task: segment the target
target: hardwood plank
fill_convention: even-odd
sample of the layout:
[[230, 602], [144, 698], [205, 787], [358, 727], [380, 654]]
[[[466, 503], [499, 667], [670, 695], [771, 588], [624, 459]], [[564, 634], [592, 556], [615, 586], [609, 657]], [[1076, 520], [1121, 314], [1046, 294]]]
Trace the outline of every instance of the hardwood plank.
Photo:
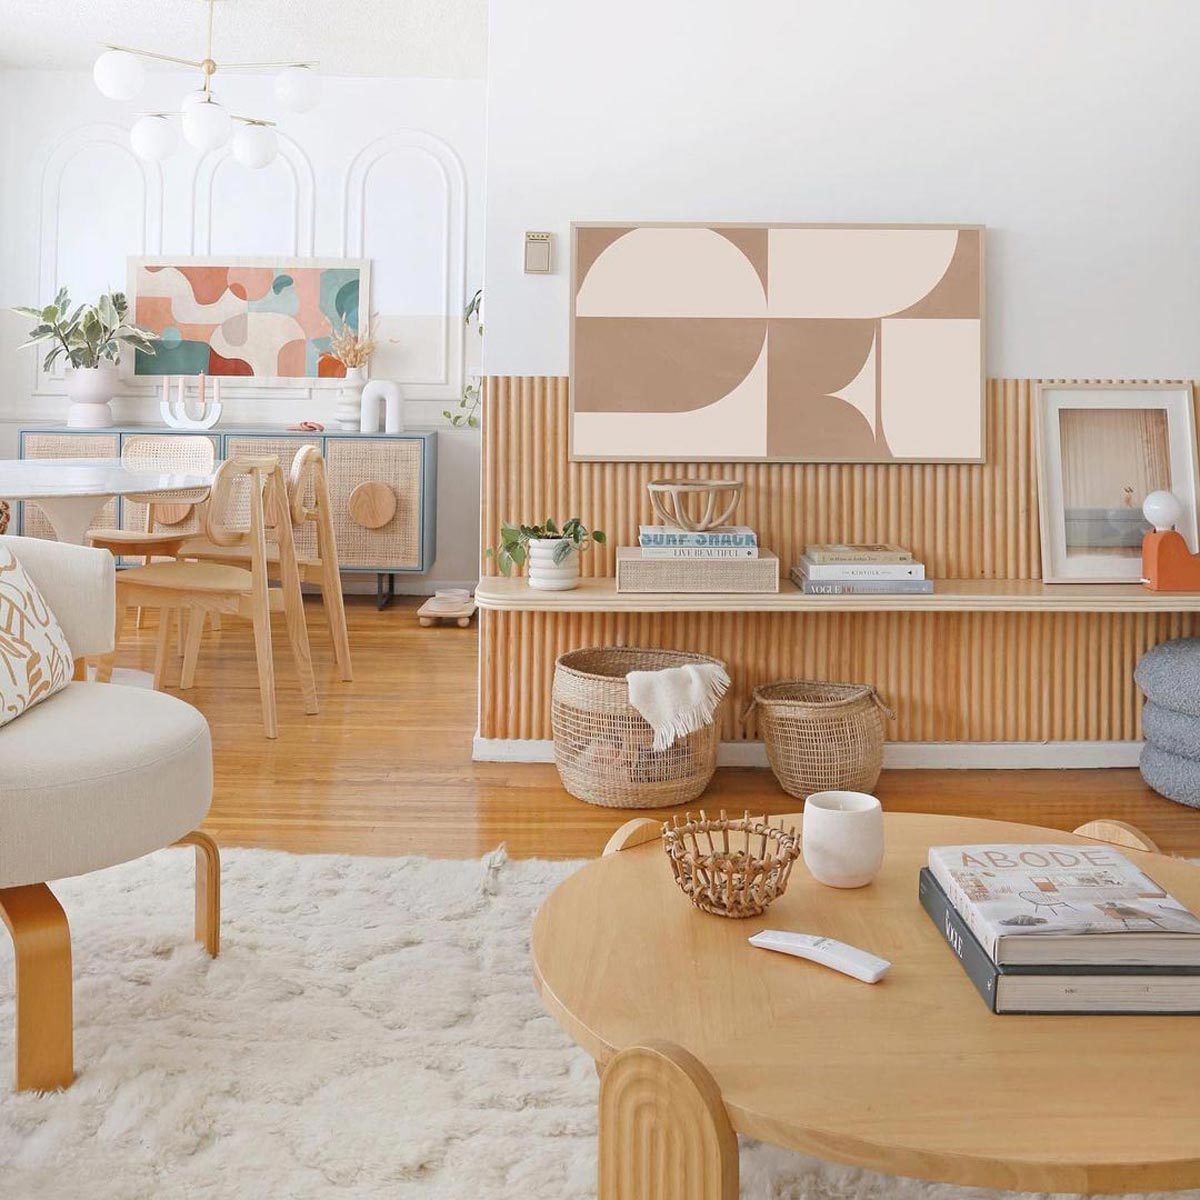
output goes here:
[[[597, 857], [616, 828], [632, 817], [666, 818], [673, 810], [609, 810], [580, 803], [562, 789], [552, 764], [472, 763], [471, 745], [476, 726], [476, 628], [420, 627], [415, 612], [422, 598], [404, 598], [378, 613], [369, 597], [352, 597], [346, 604], [356, 679], [341, 682], [319, 599], [306, 602], [321, 714], [307, 717], [293, 672], [282, 672], [278, 682], [279, 739], [263, 740], [250, 624], [227, 617], [219, 634], [205, 630], [195, 687], [182, 696], [205, 712], [212, 726], [215, 752], [215, 802], [204, 828], [221, 843], [292, 851], [466, 857], [487, 853], [503, 841], [515, 857]], [[1167, 801], [1146, 788], [1135, 769], [1079, 771], [894, 771], [885, 773], [877, 790], [887, 810], [941, 812], [1040, 824], [1069, 831], [1089, 820], [1111, 818], [1130, 822], [1149, 834], [1165, 852], [1200, 856], [1200, 812]], [[706, 807], [783, 814], [799, 807], [764, 769], [721, 769], [705, 798]], [[144, 630], [129, 632], [119, 651], [118, 665], [150, 668], [154, 659], [155, 617], [149, 614]], [[274, 621], [278, 653], [288, 651], [283, 621]]]

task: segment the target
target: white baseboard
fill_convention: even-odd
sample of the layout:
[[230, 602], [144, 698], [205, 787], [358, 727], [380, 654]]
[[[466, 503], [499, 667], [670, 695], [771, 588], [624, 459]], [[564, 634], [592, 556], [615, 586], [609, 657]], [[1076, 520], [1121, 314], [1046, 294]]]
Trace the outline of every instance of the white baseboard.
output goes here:
[[[886, 743], [884, 750], [884, 766], [888, 769], [1058, 769], [1137, 767], [1142, 743], [1133, 741], [1059, 741], [1055, 742], [964, 742]], [[553, 741], [545, 739], [494, 739], [475, 736], [473, 744], [474, 761], [547, 763], [553, 761]], [[768, 766], [764, 745], [760, 742], [722, 742], [718, 754], [718, 765], [733, 767], [764, 767]]]

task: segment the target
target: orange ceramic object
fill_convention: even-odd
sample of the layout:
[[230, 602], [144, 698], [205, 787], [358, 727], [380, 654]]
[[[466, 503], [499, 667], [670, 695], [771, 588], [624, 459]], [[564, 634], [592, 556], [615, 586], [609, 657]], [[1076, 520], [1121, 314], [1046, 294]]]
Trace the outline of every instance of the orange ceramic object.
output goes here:
[[1200, 555], [1191, 554], [1183, 537], [1177, 531], [1150, 531], [1144, 535], [1142, 557], [1144, 583], [1149, 589], [1164, 592], [1200, 592]]

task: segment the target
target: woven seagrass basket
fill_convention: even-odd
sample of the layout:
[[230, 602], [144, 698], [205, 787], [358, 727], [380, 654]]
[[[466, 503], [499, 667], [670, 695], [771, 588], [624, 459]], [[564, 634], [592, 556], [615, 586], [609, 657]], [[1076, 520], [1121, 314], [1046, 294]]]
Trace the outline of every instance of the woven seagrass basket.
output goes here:
[[870, 685], [800, 680], [787, 680], [757, 687], [745, 715], [756, 709], [759, 730], [766, 746], [769, 763], [784, 791], [801, 799], [814, 792], [833, 789], [871, 792], [881, 772], [884, 740], [884, 718], [894, 719], [894, 713]]
[[667, 650], [610, 647], [581, 649], [564, 653], [557, 659], [552, 694], [552, 719], [556, 763], [563, 785], [570, 794], [591, 804], [620, 808], [662, 807], [690, 802], [704, 791], [715, 772], [718, 741], [717, 720], [677, 741], [666, 750], [653, 750], [653, 729], [630, 703], [626, 675], [631, 671], [652, 671], [699, 663], [721, 663], [707, 656]]

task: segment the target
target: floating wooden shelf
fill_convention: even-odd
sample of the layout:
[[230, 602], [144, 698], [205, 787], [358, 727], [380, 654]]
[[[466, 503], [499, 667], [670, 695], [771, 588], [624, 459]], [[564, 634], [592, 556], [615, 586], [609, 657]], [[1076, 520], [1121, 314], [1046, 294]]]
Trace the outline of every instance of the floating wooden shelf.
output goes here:
[[584, 578], [577, 589], [565, 592], [541, 592], [529, 588], [524, 578], [485, 577], [480, 580], [474, 596], [479, 607], [486, 610], [555, 612], [835, 612], [858, 611], [1137, 613], [1164, 612], [1200, 612], [1200, 593], [1167, 593], [1150, 591], [1139, 584], [1046, 584], [1037, 580], [936, 580], [934, 594], [868, 594], [829, 596], [807, 596], [790, 582], [783, 582], [778, 594], [617, 594], [614, 578]]

